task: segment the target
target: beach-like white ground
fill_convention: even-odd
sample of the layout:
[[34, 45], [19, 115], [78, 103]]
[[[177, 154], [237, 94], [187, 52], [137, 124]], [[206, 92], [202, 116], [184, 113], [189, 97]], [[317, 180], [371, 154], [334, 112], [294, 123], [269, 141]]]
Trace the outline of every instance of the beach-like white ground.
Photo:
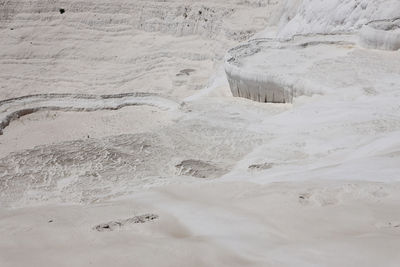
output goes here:
[[[384, 1], [341, 0], [325, 1], [178, 1], [21, 1], [0, 1], [0, 188], [0, 266], [336, 266], [400, 266], [400, 224], [400, 54], [398, 50], [372, 49], [394, 47], [396, 30], [377, 34], [367, 29], [370, 47], [359, 41], [361, 25], [373, 20], [397, 18], [396, 0], [386, 7]], [[292, 104], [261, 103], [232, 96], [223, 68], [225, 52], [250, 38], [256, 39], [247, 53], [240, 54], [235, 72], [250, 78], [271, 79], [297, 91]], [[282, 40], [257, 39], [276, 35]], [[382, 41], [379, 36], [392, 36]]]

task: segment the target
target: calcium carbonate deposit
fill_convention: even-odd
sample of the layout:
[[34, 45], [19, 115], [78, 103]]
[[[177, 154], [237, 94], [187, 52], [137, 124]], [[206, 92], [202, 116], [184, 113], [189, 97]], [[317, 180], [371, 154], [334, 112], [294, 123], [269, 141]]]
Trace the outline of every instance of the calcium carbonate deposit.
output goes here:
[[396, 0], [122, 0], [7, 0], [0, 2], [0, 266], [372, 266], [399, 266], [400, 260], [400, 105], [400, 2]]

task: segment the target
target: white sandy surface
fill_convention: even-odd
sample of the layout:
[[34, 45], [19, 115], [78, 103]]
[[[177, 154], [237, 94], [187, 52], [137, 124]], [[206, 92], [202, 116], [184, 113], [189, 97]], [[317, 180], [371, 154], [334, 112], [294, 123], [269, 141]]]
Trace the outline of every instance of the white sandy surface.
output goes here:
[[[0, 118], [25, 108], [42, 107], [29, 115], [15, 117], [0, 135], [0, 266], [347, 266], [399, 266], [400, 232], [400, 104], [400, 76], [399, 51], [383, 51], [361, 47], [355, 40], [349, 47], [319, 44], [327, 38], [356, 40], [356, 33], [348, 37], [307, 36], [302, 38], [316, 42], [313, 47], [266, 50], [263, 57], [249, 57], [245, 63], [253, 73], [261, 69], [297, 86], [308, 93], [297, 96], [292, 104], [265, 104], [232, 97], [221, 65], [226, 51], [263, 30], [258, 36], [276, 36], [281, 15], [290, 13], [292, 18], [306, 22], [310, 12], [321, 9], [320, 4], [306, 11], [307, 4], [316, 1], [304, 1], [291, 10], [285, 1], [87, 1], [7, 1], [0, 5], [0, 100], [41, 93], [34, 102], [28, 100], [0, 102]], [[101, 99], [100, 94], [152, 93], [144, 105], [114, 106], [138, 98], [126, 98], [113, 101]], [[361, 19], [369, 18], [368, 12], [354, 13], [359, 20], [348, 24], [351, 31], [356, 31]], [[156, 219], [142, 223], [132, 223], [134, 217], [146, 214], [158, 215]], [[328, 16], [326, 32], [342, 29], [346, 23], [335, 25]], [[49, 93], [69, 94], [68, 98], [49, 99]], [[104, 224], [116, 226], [99, 231], [95, 227]], [[346, 7], [351, 1], [337, 0], [336, 4]], [[312, 31], [320, 21], [317, 16], [315, 24], [303, 29]], [[297, 33], [302, 30], [288, 25], [286, 29]], [[371, 1], [378, 5], [383, 1]]]

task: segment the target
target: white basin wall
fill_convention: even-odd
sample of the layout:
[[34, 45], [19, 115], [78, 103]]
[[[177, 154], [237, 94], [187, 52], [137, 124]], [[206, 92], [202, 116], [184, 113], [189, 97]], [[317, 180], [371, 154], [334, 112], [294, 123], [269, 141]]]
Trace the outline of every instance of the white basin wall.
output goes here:
[[360, 43], [363, 46], [367, 48], [387, 50], [400, 50], [400, 18], [392, 21], [378, 21], [370, 23], [362, 28], [359, 33]]
[[239, 76], [235, 76], [227, 73], [228, 80], [233, 96], [247, 98], [256, 101], [260, 102], [281, 103], [291, 103], [293, 99], [293, 92], [291, 89], [283, 87], [283, 86], [275, 82], [266, 80], [267, 81], [260, 81], [244, 78]]
[[257, 72], [246, 70], [240, 61], [243, 58], [257, 53], [263, 49], [262, 45], [259, 46], [260, 43], [267, 46], [273, 46], [277, 44], [276, 42], [268, 39], [255, 39], [245, 44], [237, 46], [228, 52], [225, 58], [225, 70], [231, 91], [233, 96], [247, 98], [258, 102], [283, 103], [291, 103], [293, 99], [293, 87], [285, 83], [270, 73]]

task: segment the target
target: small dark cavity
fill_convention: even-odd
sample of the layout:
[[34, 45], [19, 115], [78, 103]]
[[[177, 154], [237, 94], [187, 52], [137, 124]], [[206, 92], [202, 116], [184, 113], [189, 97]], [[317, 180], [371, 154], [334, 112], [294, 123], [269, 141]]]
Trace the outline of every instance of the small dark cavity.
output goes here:
[[202, 15], [202, 11], [200, 9], [198, 13], [200, 14], [198, 15]]
[[10, 30], [14, 30], [14, 28], [10, 28]]
[[64, 14], [65, 13], [65, 9], [64, 8], [60, 8], [59, 10], [60, 14]]
[[303, 194], [299, 194], [298, 199], [298, 201], [302, 204], [307, 204], [308, 201], [311, 195], [308, 193], [301, 193]]
[[400, 224], [396, 223], [389, 222], [388, 225], [389, 227], [393, 227], [396, 228], [400, 227]]
[[47, 221], [49, 222], [47, 223], [52, 223], [54, 221], [51, 219]]

